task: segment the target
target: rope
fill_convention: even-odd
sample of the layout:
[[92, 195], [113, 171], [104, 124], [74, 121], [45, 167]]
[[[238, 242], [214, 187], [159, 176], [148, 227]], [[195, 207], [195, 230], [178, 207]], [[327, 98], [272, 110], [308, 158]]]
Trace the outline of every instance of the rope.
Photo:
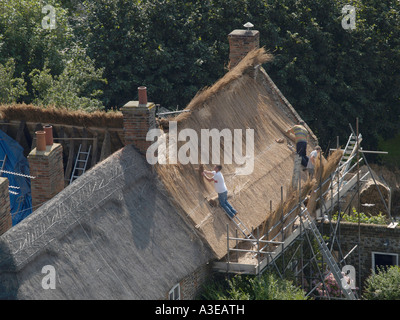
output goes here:
[[4, 170], [0, 170], [0, 173], [5, 173], [7, 174], [19, 176], [32, 179], [33, 179], [37, 178], [29, 175], [26, 175], [21, 173], [17, 173]]

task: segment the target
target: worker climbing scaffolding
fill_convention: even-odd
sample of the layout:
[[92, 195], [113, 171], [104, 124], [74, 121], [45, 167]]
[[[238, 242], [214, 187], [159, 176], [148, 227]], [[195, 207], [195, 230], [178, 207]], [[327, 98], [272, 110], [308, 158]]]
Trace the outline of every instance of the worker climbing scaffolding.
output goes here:
[[308, 132], [306, 128], [303, 126], [305, 125], [304, 121], [298, 121], [298, 123], [286, 132], [291, 133], [295, 135], [296, 147], [296, 152], [301, 158], [301, 164], [305, 169], [307, 166], [308, 162], [308, 158], [306, 154], [307, 150], [307, 144]]

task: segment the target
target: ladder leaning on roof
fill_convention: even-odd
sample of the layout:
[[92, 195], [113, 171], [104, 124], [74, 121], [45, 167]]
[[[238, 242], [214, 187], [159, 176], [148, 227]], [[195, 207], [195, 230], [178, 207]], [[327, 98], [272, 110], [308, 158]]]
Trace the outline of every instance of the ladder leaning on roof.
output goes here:
[[[87, 152], [81, 151], [82, 144], [80, 144], [78, 152], [74, 166], [74, 168], [71, 175], [70, 182], [71, 183], [81, 175], [85, 172], [88, 161], [90, 154], [91, 149], [91, 145], [89, 145], [89, 149]], [[79, 165], [83, 163], [83, 167]], [[81, 160], [81, 155], [83, 155], [83, 157]]]
[[228, 215], [230, 219], [234, 222], [237, 227], [243, 234], [247, 239], [251, 239], [250, 238], [255, 240], [256, 239], [252, 233], [250, 231], [239, 218], [237, 214], [233, 217], [232, 217]]

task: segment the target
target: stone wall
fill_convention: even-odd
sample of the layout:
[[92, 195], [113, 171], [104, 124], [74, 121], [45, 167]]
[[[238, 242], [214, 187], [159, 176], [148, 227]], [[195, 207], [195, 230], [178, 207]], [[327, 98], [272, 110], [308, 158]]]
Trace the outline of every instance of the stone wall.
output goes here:
[[[360, 224], [360, 246], [353, 251], [346, 260], [346, 264], [352, 265], [355, 267], [356, 271], [361, 273], [362, 288], [365, 280], [371, 273], [373, 266], [372, 253], [374, 252], [388, 254], [398, 254], [400, 257], [400, 229], [399, 227], [391, 229], [384, 225]], [[341, 248], [343, 255], [346, 255], [354, 246], [358, 244], [358, 237], [359, 233], [358, 224], [356, 223], [341, 222], [338, 234], [340, 240]], [[324, 224], [324, 231], [327, 236], [329, 234], [327, 233], [329, 224]], [[359, 275], [356, 273], [357, 285], [358, 286]], [[359, 266], [359, 254], [360, 256], [360, 269]], [[334, 223], [332, 227], [336, 227]]]
[[[203, 286], [212, 273], [212, 269], [210, 264], [206, 264], [196, 269], [193, 273], [192, 273], [187, 276], [179, 282], [180, 288], [180, 300], [193, 300], [197, 298], [203, 290]], [[168, 300], [169, 298], [169, 291], [165, 295], [165, 299]]]

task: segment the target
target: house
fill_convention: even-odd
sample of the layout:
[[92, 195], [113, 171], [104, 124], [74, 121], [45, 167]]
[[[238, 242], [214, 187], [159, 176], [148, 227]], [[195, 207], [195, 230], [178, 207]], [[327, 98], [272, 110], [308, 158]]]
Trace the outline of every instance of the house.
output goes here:
[[[89, 170], [81, 177], [50, 198], [27, 218], [0, 236], [0, 299], [194, 299], [211, 270], [212, 262], [226, 256], [227, 225], [230, 235], [234, 234], [236, 227], [220, 207], [213, 206], [211, 200], [216, 194], [212, 186], [200, 178], [198, 164], [148, 164], [145, 155], [152, 142], [145, 139], [149, 130], [157, 127], [154, 104], [139, 96], [139, 101], [130, 101], [122, 108], [125, 146]], [[241, 219], [250, 228], [256, 228], [264, 222], [271, 206], [276, 207], [281, 201], [281, 186], [290, 186], [294, 159], [293, 142], [284, 133], [301, 118], [260, 65], [272, 58], [263, 48], [259, 49], [259, 32], [252, 30], [235, 30], [229, 35], [230, 47], [230, 71], [212, 86], [200, 92], [187, 107], [185, 112], [162, 123], [163, 133], [167, 139], [171, 138], [168, 124], [175, 121], [179, 129], [191, 129], [198, 133], [204, 128], [254, 130], [254, 170], [244, 175], [236, 174], [241, 165], [234, 163], [224, 165], [223, 171], [230, 196], [230, 201], [238, 211]], [[54, 144], [38, 155], [50, 157], [53, 151], [60, 152], [59, 144]], [[310, 149], [317, 140], [310, 130]], [[53, 157], [57, 171], [62, 157]], [[41, 169], [52, 163], [46, 160], [47, 165], [41, 165], [37, 175], [41, 178]], [[46, 192], [48, 183], [37, 188]], [[227, 147], [221, 139], [220, 144], [222, 150]], [[247, 139], [242, 139], [244, 151]], [[212, 168], [211, 164], [204, 164], [207, 169]], [[38, 152], [31, 151], [31, 158]]]

